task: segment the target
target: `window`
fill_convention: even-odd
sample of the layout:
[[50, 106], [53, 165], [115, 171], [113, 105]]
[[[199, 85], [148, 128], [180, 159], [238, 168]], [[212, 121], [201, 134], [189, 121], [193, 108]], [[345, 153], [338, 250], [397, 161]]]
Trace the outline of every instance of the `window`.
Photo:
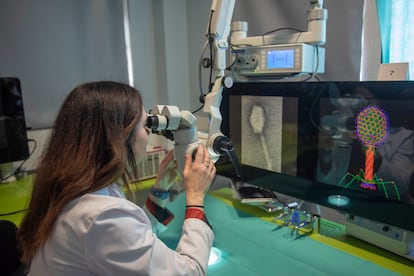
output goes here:
[[382, 49], [382, 59], [381, 63], [409, 62], [409, 67], [410, 79], [414, 79], [414, 17], [412, 16], [414, 13], [414, 1], [410, 0], [377, 0], [377, 5], [380, 29]]

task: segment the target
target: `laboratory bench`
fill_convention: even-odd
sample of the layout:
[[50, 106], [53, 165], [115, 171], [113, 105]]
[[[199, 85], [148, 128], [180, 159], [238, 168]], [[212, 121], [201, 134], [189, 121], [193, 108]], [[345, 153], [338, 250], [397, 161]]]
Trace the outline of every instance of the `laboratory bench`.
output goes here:
[[[377, 275], [414, 275], [414, 262], [358, 239], [345, 235], [345, 230], [343, 225], [321, 218], [318, 231], [314, 231], [310, 235], [293, 232], [290, 227], [280, 225], [273, 214], [254, 206], [243, 204], [232, 196], [233, 192], [230, 188], [222, 188], [210, 192], [205, 200], [205, 207], [208, 219], [213, 228], [215, 235], [213, 246], [221, 251], [221, 261], [208, 267], [208, 275]], [[169, 224], [168, 230], [159, 236], [169, 247], [175, 248], [181, 229], [185, 206], [185, 198], [181, 195], [167, 206], [177, 217]]]
[[[213, 228], [215, 235], [213, 246], [221, 251], [221, 257], [219, 262], [208, 267], [208, 275], [374, 275], [414, 275], [414, 262], [385, 250], [352, 237], [345, 235], [344, 225], [321, 218], [318, 225], [318, 229], [310, 233], [293, 232], [290, 227], [282, 225], [275, 219], [275, 214], [267, 212], [254, 206], [243, 204], [238, 200], [233, 198], [231, 188], [224, 187], [210, 191], [205, 200], [205, 208], [208, 219]], [[14, 182], [0, 185], [0, 206], [1, 220], [9, 220], [18, 225], [22, 219], [31, 189], [31, 176]], [[171, 248], [175, 248], [181, 233], [185, 209], [185, 196], [181, 193], [175, 200], [168, 204], [168, 208], [175, 214], [175, 218], [169, 225], [167, 230], [158, 236]], [[132, 188], [139, 194], [144, 193], [151, 185], [153, 180], [149, 179]]]

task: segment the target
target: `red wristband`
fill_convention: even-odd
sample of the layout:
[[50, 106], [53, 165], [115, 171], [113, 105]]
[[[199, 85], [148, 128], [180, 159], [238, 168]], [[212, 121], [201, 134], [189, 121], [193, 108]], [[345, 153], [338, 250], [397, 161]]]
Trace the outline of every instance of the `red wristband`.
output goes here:
[[185, 219], [190, 218], [194, 218], [199, 219], [206, 223], [210, 228], [212, 228], [207, 219], [205, 215], [204, 210], [200, 209], [201, 208], [188, 207], [186, 208]]
[[203, 210], [198, 208], [188, 207], [186, 209], [185, 218], [196, 218], [205, 221], [205, 214]]

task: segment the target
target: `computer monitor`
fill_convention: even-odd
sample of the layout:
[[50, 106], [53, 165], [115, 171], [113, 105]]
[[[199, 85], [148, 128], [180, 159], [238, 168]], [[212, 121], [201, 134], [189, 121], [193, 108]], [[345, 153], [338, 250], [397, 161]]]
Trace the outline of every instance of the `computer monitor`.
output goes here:
[[0, 78], [0, 164], [9, 163], [24, 160], [29, 157], [28, 140], [27, 136], [22, 95], [21, 86], [19, 79], [11, 77], [9, 78]]
[[[235, 83], [232, 88], [224, 89], [221, 110], [223, 117], [222, 130], [233, 142], [242, 167], [243, 181], [312, 202], [324, 205], [350, 213], [399, 226], [414, 231], [414, 225], [410, 224], [401, 214], [414, 213], [414, 82], [408, 81], [336, 82], [255, 82]], [[343, 195], [350, 199], [350, 204], [346, 206], [331, 205], [328, 201], [329, 195]], [[237, 179], [226, 160], [218, 163], [218, 173]]]

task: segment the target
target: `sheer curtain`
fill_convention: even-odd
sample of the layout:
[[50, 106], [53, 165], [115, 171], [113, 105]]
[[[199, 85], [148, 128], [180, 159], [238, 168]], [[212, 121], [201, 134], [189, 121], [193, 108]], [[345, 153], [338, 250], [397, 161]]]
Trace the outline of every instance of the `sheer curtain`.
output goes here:
[[409, 62], [409, 67], [410, 79], [414, 79], [414, 27], [413, 29], [414, 21], [414, 1], [410, 0], [377, 0], [377, 5], [381, 37], [382, 53], [382, 63]]

